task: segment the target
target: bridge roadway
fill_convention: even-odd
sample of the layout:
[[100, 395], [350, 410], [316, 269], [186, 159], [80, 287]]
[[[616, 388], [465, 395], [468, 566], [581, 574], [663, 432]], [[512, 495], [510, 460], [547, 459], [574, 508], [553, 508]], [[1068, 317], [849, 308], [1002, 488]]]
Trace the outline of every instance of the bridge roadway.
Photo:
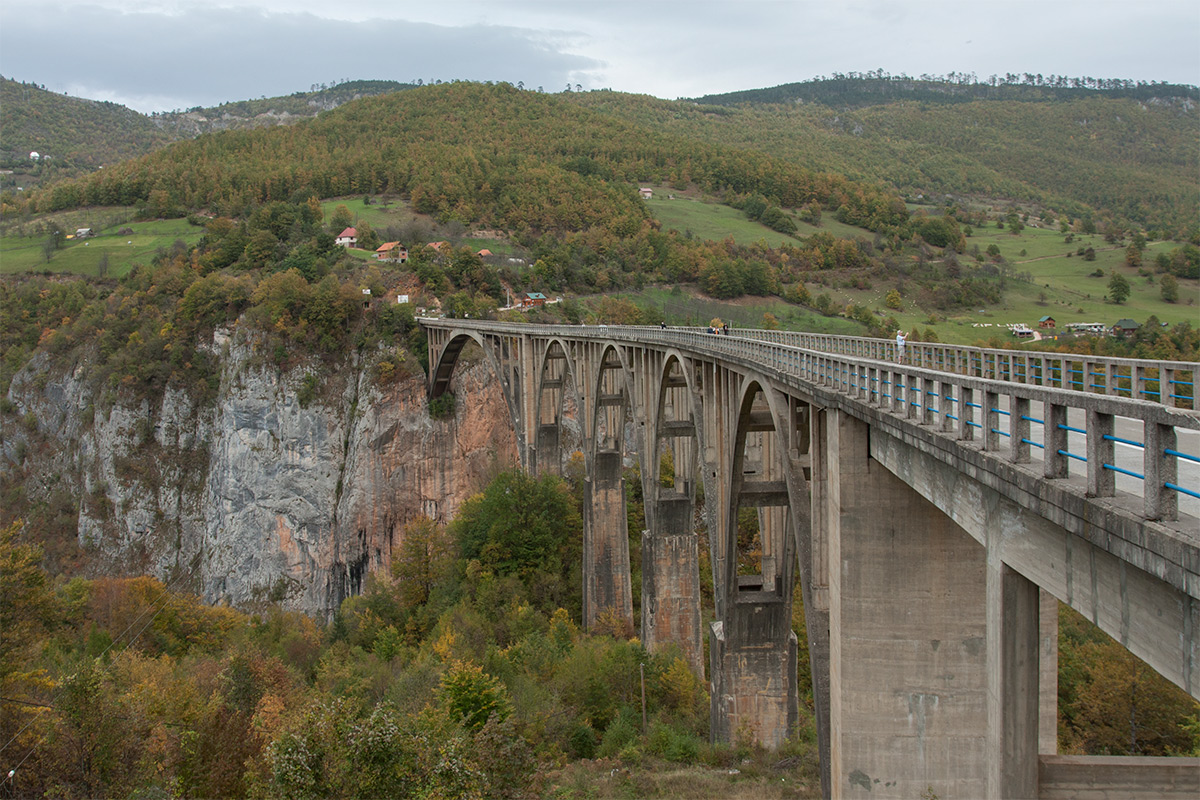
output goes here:
[[[839, 797], [1066, 797], [1091, 781], [1115, 782], [1145, 796], [1200, 795], [1200, 760], [1120, 760], [1114, 765], [1056, 755], [1057, 602], [1072, 606], [1193, 697], [1200, 698], [1200, 521], [1197, 517], [1196, 363], [1049, 355], [911, 343], [902, 364], [887, 341], [745, 329], [724, 337], [689, 329], [530, 325], [466, 320], [421, 319], [429, 341], [432, 399], [451, 389], [455, 363], [467, 343], [478, 343], [500, 381], [526, 470], [558, 472], [575, 447], [585, 460], [584, 617], [590, 627], [604, 613], [633, 622], [622, 465], [635, 457], [641, 463], [647, 530], [642, 532], [642, 641], [652, 649], [676, 643], [697, 673], [703, 675], [695, 508], [700, 489], [713, 573], [716, 619], [708, 629], [713, 738], [721, 741], [749, 735], [767, 747], [779, 746], [797, 723], [796, 640], [790, 625], [793, 586], [802, 592], [825, 795]], [[755, 508], [758, 527], [752, 542], [738, 539], [739, 509]], [[674, 476], [661, 481], [659, 467], [668, 457]]]

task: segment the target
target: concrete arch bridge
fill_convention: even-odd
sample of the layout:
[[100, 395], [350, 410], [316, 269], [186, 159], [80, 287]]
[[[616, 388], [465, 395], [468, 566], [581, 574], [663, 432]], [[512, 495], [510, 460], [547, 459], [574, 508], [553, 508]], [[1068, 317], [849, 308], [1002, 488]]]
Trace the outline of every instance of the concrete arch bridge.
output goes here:
[[[841, 797], [1063, 797], [1096, 780], [1152, 795], [1200, 795], [1200, 760], [1076, 759], [1056, 755], [1057, 601], [1072, 606], [1193, 697], [1200, 698], [1200, 430], [1193, 363], [1110, 359], [910, 343], [900, 363], [893, 342], [749, 329], [716, 336], [700, 330], [605, 326], [546, 326], [466, 320], [421, 319], [428, 336], [432, 399], [447, 391], [457, 358], [468, 343], [478, 344], [502, 385], [524, 469], [561, 472], [567, 417], [581, 434], [585, 465], [584, 622], [614, 613], [637, 625], [648, 649], [675, 641], [702, 675], [703, 636], [709, 637], [712, 732], [717, 741], [750, 734], [767, 747], [777, 747], [797, 724], [796, 638], [791, 628], [793, 588], [799, 583], [805, 608], [825, 795]], [[633, 620], [622, 464], [640, 461], [647, 529], [642, 534], [642, 619]], [[700, 490], [712, 565], [716, 621], [702, 631], [695, 508]], [[752, 540], [737, 527], [747, 516], [758, 521]], [[674, 476], [659, 480], [665, 457]]]

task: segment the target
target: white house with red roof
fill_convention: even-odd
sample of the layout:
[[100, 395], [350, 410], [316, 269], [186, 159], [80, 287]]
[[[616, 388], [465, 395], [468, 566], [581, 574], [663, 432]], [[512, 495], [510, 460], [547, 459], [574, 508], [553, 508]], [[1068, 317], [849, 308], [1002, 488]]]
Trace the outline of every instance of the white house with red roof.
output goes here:
[[336, 244], [347, 248], [356, 246], [357, 240], [357, 230], [353, 227], [348, 227], [341, 232], [336, 239]]

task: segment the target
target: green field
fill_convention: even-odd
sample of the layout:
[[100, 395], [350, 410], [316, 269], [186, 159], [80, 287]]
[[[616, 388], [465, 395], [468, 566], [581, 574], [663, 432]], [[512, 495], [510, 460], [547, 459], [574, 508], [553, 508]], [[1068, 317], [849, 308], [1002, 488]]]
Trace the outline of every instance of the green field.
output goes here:
[[[403, 225], [411, 222], [416, 218], [406, 203], [399, 201], [380, 202], [374, 199], [371, 205], [364, 204], [361, 196], [322, 200], [321, 205], [324, 216], [324, 224], [328, 226], [335, 210], [339, 205], [344, 205], [353, 217], [353, 226], [365, 222], [378, 232], [382, 232], [385, 228]], [[332, 231], [336, 235], [340, 231]]]
[[[1157, 276], [1148, 268], [1149, 277], [1125, 265], [1125, 247], [1110, 245], [1100, 236], [1078, 236], [1068, 245], [1060, 232], [1028, 228], [1014, 236], [1004, 229], [990, 228], [975, 232], [967, 241], [969, 250], [978, 245], [982, 252], [995, 242], [1017, 277], [1028, 273], [1029, 280], [1007, 279], [1003, 300], [997, 305], [933, 315], [907, 301], [900, 310], [886, 309], [883, 298], [895, 284], [884, 277], [866, 291], [814, 282], [805, 284], [812, 295], [828, 294], [838, 309], [856, 303], [879, 312], [880, 317], [895, 317], [903, 330], [933, 330], [942, 342], [969, 344], [996, 338], [1014, 342], [1005, 325], [1021, 322], [1036, 330], [1040, 317], [1053, 316], [1060, 331], [1070, 322], [1098, 322], [1110, 325], [1127, 316], [1140, 323], [1152, 315], [1168, 324], [1200, 322], [1200, 281], [1179, 280], [1179, 302], [1169, 304], [1162, 300]], [[829, 318], [773, 298], [744, 297], [728, 303], [668, 290], [652, 289], [630, 297], [641, 306], [659, 309], [669, 322], [704, 324], [716, 316], [739, 324], [761, 326], [763, 313], [772, 312], [783, 328], [860, 336], [862, 327], [842, 317]], [[670, 206], [673, 222], [696, 233], [702, 221], [710, 221], [707, 238], [722, 238], [729, 233], [742, 242], [759, 241], [767, 229], [749, 221], [736, 209], [679, 199], [649, 202], [658, 216], [660, 206]], [[1132, 290], [1127, 302], [1119, 305], [1106, 301], [1109, 276], [1115, 270], [1127, 278]], [[1156, 254], [1179, 246], [1173, 242], [1149, 242], [1142, 259], [1152, 264]], [[869, 232], [836, 223], [839, 236], [870, 236]], [[1097, 258], [1090, 262], [1075, 253], [1079, 247], [1093, 247]], [[976, 263], [971, 255], [959, 257], [965, 266]], [[718, 226], [728, 219], [731, 227], [722, 229]], [[1092, 276], [1099, 268], [1103, 277]]]
[[774, 248], [784, 244], [799, 244], [796, 236], [802, 237], [818, 231], [824, 231], [840, 238], [873, 238], [871, 232], [838, 222], [830, 216], [822, 221], [820, 226], [813, 226], [794, 218], [798, 229], [795, 237], [778, 232], [747, 218], [743, 212], [710, 199], [704, 200], [675, 193], [674, 199], [667, 199], [670, 191], [667, 187], [655, 188], [656, 196], [645, 203], [655, 218], [666, 228], [701, 239], [719, 241], [731, 235], [737, 244], [748, 245], [763, 242]]
[[862, 335], [863, 329], [858, 323], [842, 317], [826, 317], [812, 310], [791, 304], [774, 297], [746, 297], [733, 301], [714, 300], [696, 292], [678, 288], [650, 287], [636, 293], [622, 293], [618, 295], [630, 299], [641, 308], [653, 311], [670, 325], [707, 326], [715, 317], [736, 327], [764, 327], [763, 315], [768, 312], [775, 316], [781, 328], [842, 335]]
[[[134, 264], [149, 264], [159, 250], [169, 248], [178, 240], [190, 246], [197, 243], [203, 234], [203, 229], [192, 225], [183, 219], [124, 223], [105, 229], [96, 228], [98, 235], [84, 240], [63, 240], [48, 262], [44, 246], [48, 236], [44, 234], [17, 235], [10, 232], [0, 238], [0, 273], [8, 274], [31, 271], [45, 271], [97, 276], [103, 255], [108, 255], [107, 277], [120, 277], [129, 271]], [[120, 235], [116, 232], [123, 227], [132, 228], [133, 234]]]

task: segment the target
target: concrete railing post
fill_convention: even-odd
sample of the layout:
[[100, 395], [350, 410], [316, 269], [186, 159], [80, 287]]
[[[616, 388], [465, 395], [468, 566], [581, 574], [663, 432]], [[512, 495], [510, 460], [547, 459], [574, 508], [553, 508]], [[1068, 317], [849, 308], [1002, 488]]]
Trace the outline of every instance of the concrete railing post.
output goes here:
[[1089, 409], [1087, 413], [1087, 461], [1088, 495], [1094, 497], [1112, 497], [1115, 492], [1115, 472], [1105, 466], [1114, 464], [1114, 442], [1112, 438], [1114, 431], [1114, 415], [1105, 414]]
[[962, 441], [969, 441], [974, 439], [974, 427], [973, 423], [974, 417], [974, 391], [969, 387], [962, 385], [959, 389], [958, 415], [959, 419], [958, 439]]
[[1030, 410], [1030, 402], [1027, 398], [1012, 396], [1010, 405], [1011, 411], [1011, 458], [1014, 463], [1023, 464], [1029, 463], [1031, 453], [1030, 446], [1031, 422], [1029, 414]]
[[1065, 428], [1067, 421], [1067, 407], [1053, 404], [1045, 406], [1044, 423], [1044, 477], [1049, 478], [1063, 478], [1069, 476], [1069, 458], [1064, 454], [1068, 448], [1068, 432]]
[[1178, 520], [1178, 493], [1165, 485], [1177, 482], [1178, 459], [1166, 451], [1176, 449], [1177, 434], [1174, 427], [1147, 421], [1144, 426], [1144, 513], [1148, 520]]
[[1000, 425], [999, 394], [993, 391], [983, 391], [982, 396], [981, 421], [983, 428], [984, 451], [995, 452], [1000, 450], [1001, 429]]

